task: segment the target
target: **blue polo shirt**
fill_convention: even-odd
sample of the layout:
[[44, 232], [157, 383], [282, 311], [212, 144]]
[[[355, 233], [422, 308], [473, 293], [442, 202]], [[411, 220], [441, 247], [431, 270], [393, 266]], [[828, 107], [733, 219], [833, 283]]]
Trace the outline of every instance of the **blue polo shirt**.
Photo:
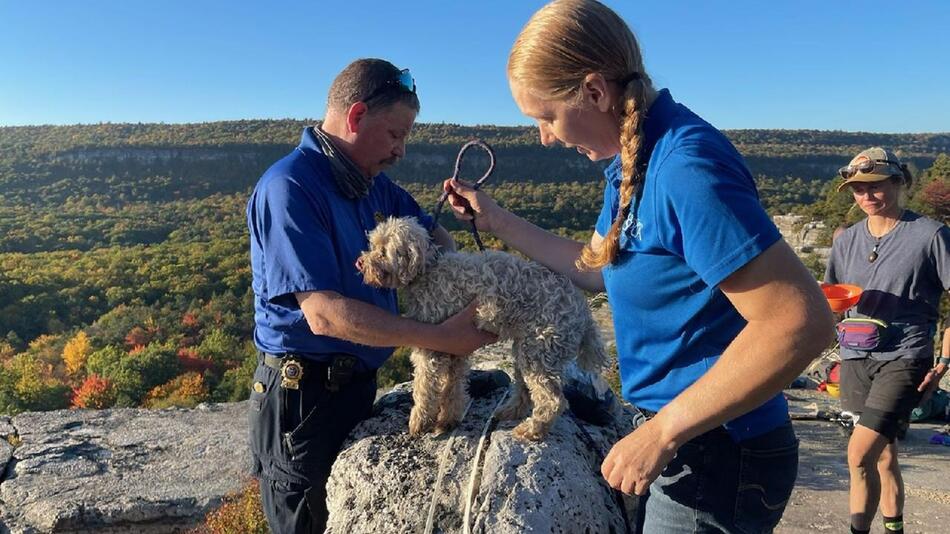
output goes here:
[[[602, 270], [613, 313], [624, 397], [630, 402], [647, 410], [658, 411], [703, 375], [714, 364], [746, 323], [717, 285], [779, 240], [781, 235], [760, 204], [753, 178], [739, 153], [723, 134], [676, 101], [663, 89], [648, 111], [644, 127], [643, 154], [649, 154], [644, 189], [635, 214], [632, 208], [622, 227], [619, 253], [614, 263]], [[736, 442], [766, 432], [788, 421], [787, 404], [781, 392], [760, 407], [724, 425]], [[606, 235], [618, 211], [621, 164], [618, 156], [606, 170], [604, 204], [595, 229], [601, 235]]]
[[370, 347], [312, 333], [293, 293], [327, 290], [380, 307], [394, 313], [398, 311], [395, 290], [379, 289], [366, 285], [355, 267], [356, 258], [367, 246], [367, 235], [383, 217], [415, 216], [430, 231], [434, 223], [410, 195], [383, 174], [376, 176], [367, 197], [354, 200], [345, 197], [337, 187], [328, 159], [322, 151], [311, 127], [303, 130], [300, 146], [266, 170], [254, 189], [247, 206], [253, 280], [255, 319], [254, 341], [259, 350], [278, 355], [292, 353], [318, 361], [328, 361], [333, 353], [357, 355], [366, 369], [377, 369], [392, 352], [391, 348]]

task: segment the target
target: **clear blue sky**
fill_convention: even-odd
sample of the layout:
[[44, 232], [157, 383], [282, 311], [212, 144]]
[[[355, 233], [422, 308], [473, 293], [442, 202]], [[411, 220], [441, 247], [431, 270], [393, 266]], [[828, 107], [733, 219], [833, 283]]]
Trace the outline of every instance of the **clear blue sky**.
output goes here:
[[[424, 1], [213, 0], [0, 0], [0, 125], [97, 123], [102, 122], [193, 122], [251, 118], [321, 118], [328, 86], [336, 72], [357, 57], [383, 57], [414, 72], [423, 106], [419, 121], [503, 125], [528, 124], [511, 100], [504, 72], [508, 49], [520, 28], [543, 2], [538, 0]], [[677, 98], [720, 128], [802, 128], [898, 132], [950, 132], [950, 1], [766, 1], [608, 0], [639, 36], [649, 72], [659, 86], [669, 87]]]

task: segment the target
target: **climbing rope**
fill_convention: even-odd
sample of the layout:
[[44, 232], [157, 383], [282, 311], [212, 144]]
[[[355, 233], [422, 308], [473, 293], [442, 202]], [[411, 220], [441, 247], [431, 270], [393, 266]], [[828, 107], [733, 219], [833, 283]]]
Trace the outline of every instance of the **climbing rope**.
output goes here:
[[487, 419], [478, 443], [469, 481], [465, 496], [465, 505], [463, 519], [463, 534], [471, 534], [471, 515], [475, 497], [475, 490], [480, 485], [481, 473], [481, 460], [485, 445], [496, 421], [496, 413], [501, 406], [508, 397], [509, 391], [506, 390], [495, 406]]
[[[441, 495], [441, 486], [447, 467], [449, 453], [452, 447], [458, 426], [450, 433], [449, 438], [444, 446], [440, 455], [440, 460], [438, 472], [434, 487], [426, 522], [423, 534], [431, 534], [433, 531], [435, 514], [438, 500]], [[473, 403], [473, 399], [470, 399], [459, 421], [464, 419]]]
[[[466, 151], [473, 147], [477, 147], [481, 148], [488, 153], [490, 162], [487, 170], [481, 178], [474, 182], [471, 188], [478, 190], [483, 183], [487, 180], [493, 171], [495, 166], [495, 157], [493, 149], [485, 142], [479, 139], [475, 139], [463, 145], [458, 154], [452, 179], [460, 179], [461, 167], [461, 162]], [[470, 210], [466, 210], [472, 217], [470, 230], [480, 251], [486, 250], [478, 233], [474, 219], [474, 213]], [[448, 192], [443, 192], [440, 196], [436, 207], [434, 211], [434, 226], [437, 225], [444, 204], [448, 196]]]

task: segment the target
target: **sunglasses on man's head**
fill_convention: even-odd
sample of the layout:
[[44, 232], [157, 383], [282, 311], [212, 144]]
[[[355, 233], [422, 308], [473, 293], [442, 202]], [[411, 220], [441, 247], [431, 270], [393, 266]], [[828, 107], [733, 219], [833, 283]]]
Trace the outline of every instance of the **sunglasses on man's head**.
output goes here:
[[392, 89], [396, 89], [402, 92], [412, 93], [416, 93], [416, 86], [409, 69], [402, 69], [396, 78], [388, 80], [370, 94], [370, 95], [363, 99], [363, 102], [367, 102]]
[[845, 179], [849, 179], [859, 173], [865, 174], [869, 174], [876, 168], [881, 166], [892, 165], [900, 169], [900, 164], [901, 163], [885, 159], [878, 159], [872, 160], [869, 158], [864, 158], [856, 163], [848, 165], [839, 169], [839, 175]]

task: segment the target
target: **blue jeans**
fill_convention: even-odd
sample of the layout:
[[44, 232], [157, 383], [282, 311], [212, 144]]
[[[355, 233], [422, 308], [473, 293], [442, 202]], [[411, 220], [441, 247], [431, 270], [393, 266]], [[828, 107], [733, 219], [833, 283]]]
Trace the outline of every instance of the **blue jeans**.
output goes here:
[[[678, 450], [675, 457], [651, 486], [645, 509], [643, 532], [651, 534], [724, 532], [749, 534], [772, 532], [781, 518], [795, 483], [798, 466], [798, 441], [789, 422], [764, 434], [736, 443], [723, 428], [717, 428], [686, 443]], [[639, 415], [634, 425], [639, 426], [645, 419]]]

